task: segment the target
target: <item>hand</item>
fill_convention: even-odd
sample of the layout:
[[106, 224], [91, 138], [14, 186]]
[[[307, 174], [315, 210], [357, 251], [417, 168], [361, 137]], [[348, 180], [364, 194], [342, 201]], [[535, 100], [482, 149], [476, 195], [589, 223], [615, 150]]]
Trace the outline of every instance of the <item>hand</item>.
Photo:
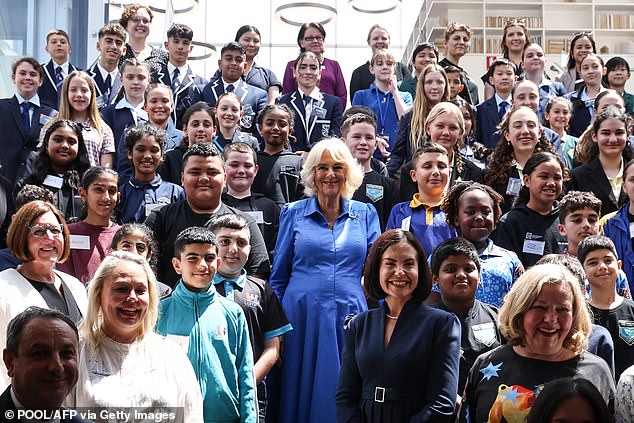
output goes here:
[[388, 85], [389, 89], [392, 94], [396, 94], [398, 90], [398, 83], [396, 75], [392, 75], [392, 76], [389, 81]]
[[377, 147], [384, 158], [385, 157], [389, 157], [391, 153], [386, 149], [389, 147], [389, 142], [381, 136], [377, 136]]

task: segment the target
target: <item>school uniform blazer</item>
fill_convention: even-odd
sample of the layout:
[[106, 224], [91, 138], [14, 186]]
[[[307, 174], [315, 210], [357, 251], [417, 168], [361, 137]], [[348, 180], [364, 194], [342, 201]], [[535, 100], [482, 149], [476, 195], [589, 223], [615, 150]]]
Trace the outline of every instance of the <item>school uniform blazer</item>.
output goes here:
[[108, 96], [106, 96], [107, 88], [104, 80], [96, 62], [90, 67], [85, 71], [90, 75], [94, 82], [97, 96], [96, 98], [103, 97], [103, 102], [100, 108], [101, 109], [106, 106], [113, 104], [118, 92], [121, 88], [121, 82], [120, 73], [117, 73], [117, 75], [112, 82], [112, 86], [110, 92]]
[[565, 96], [568, 92], [565, 87], [561, 82], [553, 81], [548, 79], [544, 79], [542, 83], [539, 87], [540, 100], [538, 109], [540, 116], [539, 116], [541, 120], [546, 110], [546, 107], [551, 98], [559, 96]]
[[[116, 109], [116, 104], [110, 104], [110, 105], [103, 107], [100, 112], [102, 118], [108, 126], [112, 129], [114, 138], [116, 140], [120, 140], [128, 127], [135, 125], [134, 117], [130, 109], [126, 108], [120, 109]], [[117, 148], [117, 154], [122, 154]]]
[[332, 136], [339, 137], [343, 111], [339, 97], [334, 96], [320, 92], [322, 97], [320, 101], [313, 100], [313, 111], [317, 105], [326, 110], [326, 116], [322, 118], [312, 115], [306, 120], [306, 113], [302, 95], [298, 90], [291, 93], [286, 94], [278, 98], [277, 103], [288, 105], [295, 114], [294, 132], [295, 142], [291, 142], [291, 149], [294, 151], [309, 151], [320, 139]]
[[602, 201], [601, 211], [603, 215], [617, 211], [619, 207], [629, 201], [625, 193], [621, 191], [619, 198], [615, 197], [607, 177], [602, 167], [598, 157], [586, 164], [573, 169], [571, 177], [570, 190], [586, 191], [594, 193], [596, 197]]
[[[240, 97], [243, 106], [244, 114], [241, 120], [241, 128], [245, 131], [251, 133], [255, 132], [255, 125], [257, 116], [268, 103], [268, 93], [260, 88], [247, 84], [244, 80], [240, 79], [234, 83], [234, 93]], [[208, 103], [211, 107], [215, 107], [217, 100], [224, 92], [224, 85], [222, 79], [218, 78], [207, 83], [202, 90], [202, 100]], [[250, 112], [247, 108], [251, 108]]]
[[25, 176], [28, 154], [36, 151], [38, 146], [41, 128], [47, 122], [58, 114], [56, 110], [48, 106], [33, 107], [33, 113], [31, 119], [31, 128], [28, 134], [24, 133], [19, 102], [16, 96], [0, 100], [0, 128], [2, 132], [0, 139], [0, 174], [9, 180], [13, 184]]
[[585, 131], [592, 121], [592, 116], [590, 111], [590, 107], [593, 107], [594, 99], [588, 100], [586, 101], [581, 99], [581, 95], [584, 87], [583, 85], [579, 90], [567, 94], [566, 96], [572, 103], [571, 118], [569, 124], [569, 134], [575, 137], [580, 137], [583, 132]]
[[[193, 73], [189, 65], [187, 71], [182, 79], [180, 84], [173, 93], [173, 99], [175, 107], [172, 113], [172, 119], [176, 124], [176, 128], [182, 128], [182, 117], [189, 106], [201, 100], [202, 96], [202, 88], [207, 84], [207, 80]], [[171, 87], [172, 83], [167, 64], [162, 64], [160, 68], [155, 75], [153, 75], [154, 82], [159, 82]]]
[[[59, 110], [59, 100], [56, 83], [55, 82], [55, 66], [51, 58], [47, 64], [42, 66], [44, 73], [43, 83], [38, 90], [38, 94], [40, 98], [40, 104], [44, 105], [56, 110]], [[79, 69], [70, 63], [69, 62], [68, 73], [65, 77], [72, 72]]]
[[481, 143], [487, 147], [494, 149], [497, 145], [500, 139], [499, 134], [496, 134], [498, 130], [497, 127], [500, 123], [500, 119], [498, 113], [498, 108], [495, 96], [481, 103], [476, 106], [476, 141]]

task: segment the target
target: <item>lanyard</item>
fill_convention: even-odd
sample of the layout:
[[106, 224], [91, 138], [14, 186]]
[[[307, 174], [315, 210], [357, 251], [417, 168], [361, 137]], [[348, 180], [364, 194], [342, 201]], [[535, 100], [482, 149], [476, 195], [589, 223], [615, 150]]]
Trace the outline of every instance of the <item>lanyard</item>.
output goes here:
[[[379, 96], [380, 89], [379, 91], [378, 86], [375, 92], [376, 98], [378, 105], [380, 127], [379, 134], [383, 134], [385, 126], [385, 123], [389, 106], [389, 99], [390, 93], [384, 94], [381, 91], [382, 97], [383, 102]], [[385, 109], [384, 111], [381, 105], [383, 103], [385, 103]]]

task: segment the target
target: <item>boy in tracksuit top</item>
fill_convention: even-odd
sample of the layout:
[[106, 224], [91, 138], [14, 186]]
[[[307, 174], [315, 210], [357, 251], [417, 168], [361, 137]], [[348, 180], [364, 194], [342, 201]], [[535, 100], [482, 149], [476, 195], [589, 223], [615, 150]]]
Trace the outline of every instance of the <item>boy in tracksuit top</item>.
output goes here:
[[177, 273], [181, 275], [181, 279], [171, 295], [159, 304], [159, 319], [155, 330], [185, 347], [198, 380], [203, 398], [204, 422], [241, 422], [256, 423], [257, 416], [253, 369], [253, 359], [245, 315], [239, 305], [218, 295], [212, 282], [220, 262], [216, 238], [209, 229], [198, 227], [191, 227], [182, 231], [176, 238], [172, 263]]
[[264, 383], [267, 376], [279, 358], [283, 334], [293, 330], [279, 300], [268, 283], [260, 279], [247, 275], [244, 268], [250, 251], [250, 233], [247, 220], [241, 216], [227, 214], [212, 218], [209, 224], [217, 239], [220, 264], [214, 278], [214, 284], [218, 293], [240, 305], [245, 313], [254, 355], [254, 376], [256, 380], [259, 417], [259, 422], [264, 423], [267, 405], [267, 395]]

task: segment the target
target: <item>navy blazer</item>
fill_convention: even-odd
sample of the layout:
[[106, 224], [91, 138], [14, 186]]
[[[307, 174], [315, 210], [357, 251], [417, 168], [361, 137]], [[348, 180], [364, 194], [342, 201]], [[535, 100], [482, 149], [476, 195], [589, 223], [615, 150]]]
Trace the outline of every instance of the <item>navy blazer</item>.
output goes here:
[[[131, 111], [128, 108], [116, 109], [116, 104], [112, 104], [105, 107], [100, 110], [101, 117], [112, 130], [115, 142], [116, 143], [122, 138], [127, 128], [131, 126], [135, 126], [135, 121]], [[115, 164], [117, 163], [117, 157], [120, 153], [126, 155], [125, 151], [122, 153], [117, 149], [113, 159]]]
[[[177, 123], [175, 128], [182, 129], [182, 118], [188, 107], [202, 99], [202, 88], [207, 84], [207, 80], [199, 76], [194, 74], [189, 66], [187, 72], [183, 78], [181, 78], [181, 83], [173, 93], [173, 99], [175, 107], [172, 116], [172, 120]], [[163, 64], [153, 77], [153, 82], [162, 83], [171, 87], [171, 75], [169, 74], [167, 64]]]
[[[44, 105], [56, 110], [59, 110], [59, 95], [55, 81], [55, 66], [51, 58], [47, 64], [42, 66], [44, 75], [42, 84], [38, 90], [38, 94], [40, 98], [40, 104]], [[72, 72], [79, 69], [70, 63], [69, 62], [68, 70], [68, 74], [64, 76], [67, 77]]]
[[[241, 128], [244, 132], [253, 133], [256, 131], [256, 127], [257, 117], [268, 103], [268, 93], [260, 88], [247, 84], [244, 80], [240, 79], [234, 83], [234, 93], [240, 97], [242, 102], [244, 113], [240, 123]], [[224, 85], [222, 79], [218, 78], [205, 85], [202, 91], [202, 100], [208, 103], [211, 107], [215, 107], [217, 100], [224, 92]]]
[[580, 90], [569, 93], [565, 96], [572, 102], [572, 110], [568, 133], [575, 137], [580, 137], [582, 134], [592, 122], [592, 116], [590, 110], [590, 104], [594, 105], [594, 99], [588, 100], [587, 101], [581, 100], [581, 95], [585, 85]]
[[498, 108], [495, 95], [489, 99], [481, 103], [476, 106], [476, 135], [475, 140], [492, 149], [496, 147], [500, 139], [497, 126], [498, 126], [501, 120], [498, 114]]
[[546, 107], [551, 98], [559, 96], [565, 96], [567, 93], [565, 86], [560, 82], [546, 79], [539, 87], [540, 100], [538, 110], [538, 114], [541, 121], [546, 110]]
[[93, 80], [96, 89], [97, 99], [102, 98], [103, 102], [98, 100], [98, 105], [100, 109], [114, 103], [117, 94], [122, 87], [120, 73], [118, 72], [113, 82], [108, 96], [107, 89], [105, 82], [96, 62], [91, 67], [86, 70]]
[[340, 99], [341, 98], [323, 93], [319, 93], [323, 96], [321, 101], [313, 101], [313, 111], [317, 105], [327, 111], [323, 118], [312, 115], [306, 120], [306, 113], [302, 95], [297, 89], [296, 91], [283, 95], [277, 99], [277, 103], [288, 105], [295, 114], [295, 118], [293, 135], [296, 141], [290, 143], [292, 151], [309, 151], [320, 139], [332, 136], [340, 137], [341, 133], [340, 131], [343, 111]]
[[624, 204], [629, 201], [627, 194], [621, 191], [618, 199], [615, 197], [610, 184], [598, 157], [597, 157], [587, 164], [574, 168], [571, 175], [570, 190], [586, 191], [594, 193], [597, 198], [602, 201], [601, 214], [604, 215], [616, 211]]
[[33, 113], [31, 119], [31, 128], [28, 134], [24, 133], [19, 101], [15, 95], [9, 98], [0, 99], [0, 127], [2, 131], [2, 137], [0, 137], [0, 166], [0, 174], [9, 180], [14, 184], [25, 176], [27, 160], [29, 154], [37, 150], [41, 128], [46, 123], [58, 114], [56, 110], [48, 106], [33, 107]]

